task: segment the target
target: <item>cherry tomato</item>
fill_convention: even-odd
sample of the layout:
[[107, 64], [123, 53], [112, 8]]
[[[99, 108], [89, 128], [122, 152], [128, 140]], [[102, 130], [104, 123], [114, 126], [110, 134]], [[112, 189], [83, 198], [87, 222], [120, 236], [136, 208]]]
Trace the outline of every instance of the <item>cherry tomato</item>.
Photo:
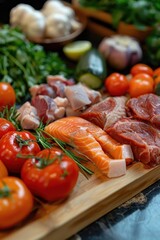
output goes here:
[[1, 160], [0, 161], [0, 179], [4, 177], [7, 177], [8, 176], [8, 172], [7, 169]]
[[123, 95], [127, 93], [129, 87], [129, 83], [127, 78], [122, 74], [118, 73], [113, 73], [107, 77], [105, 81], [105, 85], [106, 89], [110, 95], [115, 96], [119, 96]]
[[160, 75], [156, 75], [156, 77], [154, 79], [154, 92], [155, 94], [160, 96]]
[[154, 84], [156, 87], [158, 83], [159, 85], [160, 81], [160, 75], [157, 75], [156, 79], [155, 77], [154, 80]]
[[0, 118], [0, 140], [2, 136], [6, 133], [10, 131], [12, 131], [16, 130], [15, 126], [9, 121], [8, 120], [4, 118]]
[[140, 63], [138, 64], [137, 64], [132, 67], [130, 73], [131, 71], [132, 76], [134, 76], [140, 73], [145, 73], [151, 76], [153, 76], [153, 69], [147, 65], [145, 64]]
[[153, 74], [154, 84], [154, 91], [158, 96], [160, 93], [159, 94], [160, 87], [160, 67], [158, 67], [158, 68], [154, 70]]
[[23, 182], [19, 178], [13, 177], [6, 177], [2, 179], [0, 179], [0, 207], [0, 229], [6, 229], [15, 225], [20, 222], [32, 211], [33, 205], [33, 199], [32, 195]]
[[154, 80], [156, 77], [160, 76], [160, 67], [158, 67], [158, 68], [154, 70], [153, 75]]
[[61, 200], [65, 198], [69, 195], [76, 184], [78, 177], [79, 169], [76, 163], [72, 159], [67, 156], [58, 148], [53, 148], [49, 149], [45, 149], [39, 152], [35, 157], [36, 158], [28, 159], [23, 165], [21, 173], [21, 177], [24, 182], [30, 190], [32, 194], [41, 198], [49, 202], [55, 201], [57, 200]]
[[[8, 169], [9, 173], [19, 173], [21, 169], [22, 166], [26, 160], [25, 155], [34, 155], [40, 151], [40, 148], [38, 144], [34, 135], [27, 131], [19, 131], [21, 132], [15, 131], [11, 131], [3, 135], [3, 136], [0, 140], [0, 159]], [[20, 154], [24, 156], [22, 157], [18, 157], [17, 154]]]
[[137, 97], [144, 94], [151, 93], [153, 92], [154, 82], [152, 77], [147, 74], [143, 73], [141, 73], [136, 75], [130, 80], [129, 89], [129, 93], [131, 97]]
[[14, 88], [8, 83], [4, 82], [0, 82], [0, 111], [1, 111], [6, 107], [10, 108], [10, 107], [14, 105], [16, 101], [16, 96]]

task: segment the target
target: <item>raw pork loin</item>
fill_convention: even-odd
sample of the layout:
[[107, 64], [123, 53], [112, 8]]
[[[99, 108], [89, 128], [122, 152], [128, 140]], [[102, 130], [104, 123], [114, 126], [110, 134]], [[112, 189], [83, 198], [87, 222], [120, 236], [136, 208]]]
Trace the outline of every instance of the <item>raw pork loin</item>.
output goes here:
[[131, 98], [127, 103], [127, 111], [128, 115], [133, 117], [137, 119], [143, 120], [149, 122], [155, 126], [160, 129], [160, 97], [154, 94], [146, 94], [136, 98]]
[[130, 144], [132, 148], [133, 153], [136, 160], [140, 161], [146, 165], [150, 166], [152, 167], [157, 165], [160, 164], [160, 138], [159, 131], [157, 131], [157, 129], [150, 125], [142, 121], [134, 119], [126, 118], [125, 118], [118, 121], [111, 127], [107, 130], [107, 133], [116, 140], [122, 144], [123, 143]]

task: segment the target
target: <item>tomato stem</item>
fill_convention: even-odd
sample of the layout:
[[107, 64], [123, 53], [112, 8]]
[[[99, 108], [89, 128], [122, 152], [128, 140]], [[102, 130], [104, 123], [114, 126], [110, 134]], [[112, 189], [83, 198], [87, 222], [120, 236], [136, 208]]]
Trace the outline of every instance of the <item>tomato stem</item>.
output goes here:
[[42, 122], [41, 122], [38, 129], [35, 130], [36, 133], [35, 134], [37, 141], [37, 142], [41, 144], [43, 148], [50, 148], [54, 146], [53, 141], [62, 149], [64, 153], [75, 161], [80, 169], [81, 169], [82, 173], [87, 177], [86, 173], [87, 174], [92, 175], [94, 172], [88, 168], [84, 166], [81, 162], [87, 161], [86, 159], [76, 156], [73, 152], [65, 148], [69, 147], [72, 148], [71, 146], [64, 142], [59, 139], [58, 139], [54, 137], [48, 133], [44, 131], [44, 126]]
[[2, 180], [3, 186], [0, 190], [0, 198], [10, 197], [9, 196], [11, 195], [11, 191], [7, 184], [3, 181]]
[[74, 153], [64, 147], [68, 146], [69, 145], [64, 142], [54, 137], [48, 133], [43, 130], [40, 130], [43, 132], [51, 138], [63, 151], [64, 153], [65, 151], [65, 154], [74, 160], [85, 175], [86, 176], [85, 172], [86, 173], [90, 175], [92, 175], [94, 172], [88, 168], [84, 166], [84, 165], [80, 162], [84, 160], [85, 162], [86, 160], [82, 158], [75, 155]]
[[27, 155], [17, 154], [16, 158], [17, 157], [27, 159], [34, 159], [31, 161], [33, 161], [35, 166], [41, 169], [46, 167], [53, 163], [56, 159], [57, 160], [60, 162], [62, 160], [63, 154], [56, 154], [56, 156], [54, 158], [50, 159], [50, 152], [46, 158], [32, 155]]
[[18, 134], [15, 138], [21, 150], [23, 146], [29, 146], [29, 143], [32, 142], [36, 142], [34, 140], [30, 139], [24, 139], [20, 136]]

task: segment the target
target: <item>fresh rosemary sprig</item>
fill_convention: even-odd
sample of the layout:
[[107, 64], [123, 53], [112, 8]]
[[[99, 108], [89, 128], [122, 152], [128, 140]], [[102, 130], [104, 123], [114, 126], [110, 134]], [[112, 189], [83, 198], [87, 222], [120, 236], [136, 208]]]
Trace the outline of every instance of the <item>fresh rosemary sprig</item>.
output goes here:
[[[52, 136], [46, 132], [44, 130], [44, 124], [41, 122], [38, 128], [33, 132], [36, 137], [37, 142], [43, 149], [48, 148], [50, 148], [54, 146], [53, 142], [57, 144], [63, 151], [66, 155], [73, 159], [77, 164], [86, 177], [87, 177], [86, 174], [92, 175], [94, 173], [91, 170], [83, 165], [82, 162], [86, 161], [86, 160], [78, 156], [76, 156], [71, 150], [67, 149], [72, 147], [68, 145], [68, 144]], [[17, 110], [15, 105], [9, 109], [6, 107], [1, 113], [0, 111], [0, 116], [1, 118], [5, 118], [11, 122], [12, 122], [18, 131], [23, 130], [21, 126], [19, 121], [17, 119], [18, 115]], [[17, 141], [20, 141], [20, 139], [17, 139]], [[21, 144], [22, 144], [24, 145], [25, 144], [21, 142]]]
[[86, 161], [82, 158], [77, 156], [71, 151], [65, 148], [64, 146], [68, 145], [62, 141], [58, 139], [53, 137], [53, 139], [57, 144], [66, 154], [68, 156], [74, 160], [83, 172], [84, 172], [84, 171], [90, 175], [94, 174], [93, 173], [93, 170], [92, 172], [89, 168], [85, 167], [82, 163], [81, 165], [81, 161]]
[[61, 140], [54, 137], [48, 133], [44, 131], [44, 127], [43, 123], [40, 123], [39, 128], [38, 127], [35, 131], [35, 135], [37, 139], [37, 142], [44, 148], [51, 148], [53, 145], [53, 141], [62, 149], [64, 153], [75, 161], [79, 167], [86, 177], [88, 176], [86, 174], [92, 175], [93, 173], [93, 171], [83, 165], [82, 162], [86, 161], [86, 160], [80, 157], [75, 155], [70, 149], [67, 148], [73, 148], [66, 143], [62, 141]]
[[35, 133], [38, 144], [41, 144], [39, 145], [43, 147], [41, 148], [51, 148], [52, 146], [51, 140], [50, 138], [46, 138], [48, 137], [43, 135], [45, 134], [42, 133], [43, 128], [44, 130], [44, 125], [41, 121], [39, 126], [35, 131]]
[[21, 130], [22, 130], [22, 128], [19, 121], [17, 119], [19, 115], [17, 112], [17, 110], [16, 105], [13, 105], [13, 106], [9, 108], [7, 107], [4, 108], [3, 111], [0, 112], [0, 118], [4, 118], [11, 122], [15, 127], [18, 131]]

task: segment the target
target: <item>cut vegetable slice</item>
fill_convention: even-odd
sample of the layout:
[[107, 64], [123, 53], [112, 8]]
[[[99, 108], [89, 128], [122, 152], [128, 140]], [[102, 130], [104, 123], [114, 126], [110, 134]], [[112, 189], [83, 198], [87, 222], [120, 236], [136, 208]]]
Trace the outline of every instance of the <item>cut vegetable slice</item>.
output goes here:
[[86, 74], [81, 75], [79, 79], [79, 83], [80, 82], [84, 84], [92, 89], [97, 89], [101, 87], [102, 85], [102, 80], [96, 76], [94, 76], [94, 75], [90, 73], [86, 73]]
[[82, 41], [77, 41], [67, 44], [63, 49], [64, 54], [69, 58], [73, 60], [77, 60], [86, 52], [91, 49], [92, 45], [90, 41], [80, 40]]

